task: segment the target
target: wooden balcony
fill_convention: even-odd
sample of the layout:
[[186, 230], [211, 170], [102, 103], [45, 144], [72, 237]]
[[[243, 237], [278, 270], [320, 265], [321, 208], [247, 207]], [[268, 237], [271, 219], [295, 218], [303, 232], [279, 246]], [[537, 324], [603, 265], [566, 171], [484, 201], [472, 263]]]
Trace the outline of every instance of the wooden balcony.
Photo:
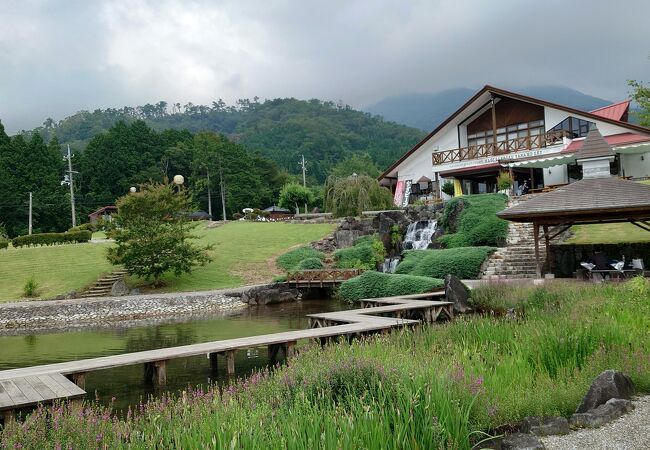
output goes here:
[[563, 130], [536, 135], [527, 136], [498, 142], [493, 142], [461, 148], [437, 152], [432, 153], [432, 161], [433, 165], [437, 165], [475, 159], [508, 154], [516, 152], [542, 148], [562, 143], [563, 137], [569, 136], [568, 132]]

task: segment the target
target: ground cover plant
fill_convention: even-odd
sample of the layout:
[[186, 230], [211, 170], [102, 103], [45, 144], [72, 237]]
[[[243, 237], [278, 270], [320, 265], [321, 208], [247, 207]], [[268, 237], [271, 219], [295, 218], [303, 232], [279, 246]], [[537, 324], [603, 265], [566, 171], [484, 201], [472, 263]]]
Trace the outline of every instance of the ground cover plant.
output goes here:
[[[267, 282], [280, 273], [274, 264], [275, 256], [292, 247], [320, 239], [332, 232], [334, 224], [305, 224], [245, 222], [228, 222], [217, 228], [197, 228], [194, 232], [199, 238], [196, 242], [201, 245], [213, 244], [213, 260], [204, 266], [196, 268], [192, 273], [176, 277], [172, 274], [163, 275], [161, 279], [164, 284], [158, 292], [204, 290], [226, 288], [250, 283]], [[88, 243], [82, 244], [15, 249], [11, 247], [0, 252], [0, 301], [17, 300], [22, 297], [23, 287], [29, 276], [34, 275], [40, 285], [39, 294], [41, 298], [48, 298], [74, 290], [82, 289], [95, 281], [103, 274], [110, 272], [113, 268], [106, 258], [106, 251], [113, 243]], [[133, 287], [144, 282], [144, 280], [130, 277], [128, 281]]]
[[502, 194], [482, 194], [458, 197], [451, 200], [446, 204], [439, 225], [443, 227], [446, 234], [436, 240], [449, 248], [456, 247], [485, 246], [504, 246], [508, 228], [508, 222], [497, 217], [496, 213], [506, 208], [508, 198]]
[[328, 346], [322, 351], [317, 345], [305, 346], [290, 364], [273, 371], [263, 370], [223, 389], [189, 389], [176, 396], [166, 396], [135, 407], [121, 418], [112, 414], [110, 410], [89, 403], [82, 409], [67, 405], [40, 408], [23, 423], [10, 424], [0, 435], [0, 446], [10, 448], [231, 448], [355, 449], [360, 448], [411, 449], [435, 448], [466, 449], [502, 425], [515, 424], [527, 415], [571, 415], [594, 378], [603, 370], [611, 368], [629, 373], [641, 394], [650, 392], [650, 302], [650, 282], [640, 278], [624, 284], [576, 285], [558, 282], [543, 287], [494, 285], [477, 289], [485, 306], [502, 307], [491, 304], [494, 299], [504, 297], [518, 306], [516, 319], [490, 314], [459, 317], [451, 322], [401, 331], [367, 340]]
[[357, 239], [352, 247], [340, 249], [334, 252], [334, 258], [338, 268], [357, 269], [375, 270], [380, 263], [383, 262], [385, 255], [385, 249], [383, 244], [376, 234], [375, 235], [363, 236]]
[[568, 244], [592, 244], [625, 243], [650, 242], [650, 233], [630, 223], [614, 223], [612, 224], [576, 225], [571, 228], [572, 236], [563, 243]]
[[317, 259], [321, 261], [324, 259], [324, 253], [312, 248], [308, 246], [303, 246], [289, 251], [276, 258], [276, 262], [279, 267], [286, 271], [291, 271], [295, 270], [303, 260], [308, 260]]
[[397, 267], [396, 273], [423, 276], [427, 276], [437, 278], [444, 278], [448, 273], [464, 279], [474, 279], [479, 277], [480, 270], [481, 266], [490, 254], [497, 249], [494, 247], [483, 247], [461, 247], [448, 249], [434, 250], [423, 250], [409, 251], [405, 252], [403, 259]]
[[339, 289], [339, 294], [342, 299], [348, 301], [357, 301], [366, 298], [387, 297], [399, 295], [404, 295], [428, 292], [443, 286], [443, 280], [429, 277], [409, 275], [384, 273], [373, 271], [368, 271], [356, 277], [342, 283]]

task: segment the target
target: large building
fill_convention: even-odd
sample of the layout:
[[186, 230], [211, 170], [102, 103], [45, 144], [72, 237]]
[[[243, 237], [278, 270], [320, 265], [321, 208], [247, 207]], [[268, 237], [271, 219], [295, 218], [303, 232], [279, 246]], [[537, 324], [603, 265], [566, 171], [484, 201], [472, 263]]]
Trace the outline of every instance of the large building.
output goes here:
[[420, 142], [397, 161], [379, 177], [381, 184], [390, 187], [394, 194], [396, 204], [405, 205], [419, 198], [435, 199], [443, 195], [440, 188], [447, 180], [454, 184], [456, 195], [495, 192], [497, 176], [502, 172], [510, 172], [515, 183], [514, 192], [520, 190], [525, 182], [532, 191], [551, 188], [582, 179], [582, 167], [575, 162], [575, 156], [590, 128], [596, 127], [617, 155], [610, 165], [611, 174], [634, 179], [650, 178], [650, 128], [628, 123], [629, 100], [588, 112], [489, 86], [485, 86]]

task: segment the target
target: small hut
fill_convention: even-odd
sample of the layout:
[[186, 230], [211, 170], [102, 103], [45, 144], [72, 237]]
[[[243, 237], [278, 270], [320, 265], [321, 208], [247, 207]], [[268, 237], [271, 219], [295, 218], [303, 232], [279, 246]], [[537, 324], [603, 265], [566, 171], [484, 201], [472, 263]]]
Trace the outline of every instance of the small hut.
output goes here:
[[94, 225], [100, 218], [106, 222], [111, 222], [113, 214], [117, 213], [117, 207], [112, 205], [100, 208], [92, 213], [88, 214], [89, 222]]

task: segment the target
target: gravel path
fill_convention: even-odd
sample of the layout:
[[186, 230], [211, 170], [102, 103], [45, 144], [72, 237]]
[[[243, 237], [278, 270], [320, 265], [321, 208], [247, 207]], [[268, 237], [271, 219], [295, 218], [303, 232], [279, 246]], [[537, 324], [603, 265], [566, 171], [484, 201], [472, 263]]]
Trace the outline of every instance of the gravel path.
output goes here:
[[541, 438], [547, 450], [637, 450], [650, 449], [650, 396], [644, 396], [633, 401], [635, 408], [632, 412], [627, 414], [616, 420], [597, 429], [582, 429], [563, 436], [553, 436]]

